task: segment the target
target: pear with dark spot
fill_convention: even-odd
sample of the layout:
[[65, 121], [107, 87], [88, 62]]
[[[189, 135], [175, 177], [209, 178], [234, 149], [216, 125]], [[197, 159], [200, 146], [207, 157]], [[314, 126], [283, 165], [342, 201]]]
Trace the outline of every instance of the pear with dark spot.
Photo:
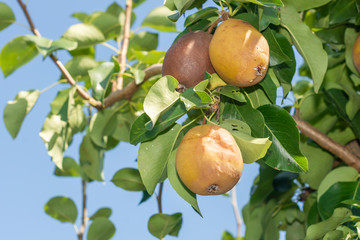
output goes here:
[[204, 80], [205, 72], [207, 72], [211, 74], [215, 72], [210, 60], [209, 55], [209, 46], [212, 38], [211, 34], [201, 31], [194, 31], [187, 33], [179, 38], [175, 42], [166, 53], [163, 64], [162, 73], [163, 76], [170, 75], [177, 79], [179, 83], [187, 88], [192, 87], [196, 85], [203, 80]]

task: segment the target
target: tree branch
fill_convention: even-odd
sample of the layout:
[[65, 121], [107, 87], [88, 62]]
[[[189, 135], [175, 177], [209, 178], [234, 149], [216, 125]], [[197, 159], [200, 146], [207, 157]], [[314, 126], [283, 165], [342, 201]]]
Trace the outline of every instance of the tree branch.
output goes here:
[[[50, 54], [50, 56], [53, 61], [63, 74], [68, 81], [70, 85], [74, 86], [81, 97], [86, 100], [93, 106], [99, 109], [102, 107], [101, 102], [97, 101], [93, 98], [85, 91], [78, 85], [77, 86], [76, 82], [68, 71], [64, 66], [61, 61], [56, 58], [57, 57], [52, 54]], [[40, 33], [35, 26], [29, 13], [26, 6], [22, 1], [23, 0], [18, 0], [18, 2], [21, 8], [24, 13], [32, 31], [35, 36], [41, 37]]]
[[300, 131], [305, 135], [312, 139], [314, 141], [320, 146], [333, 154], [337, 156], [348, 165], [354, 168], [360, 173], [360, 159], [344, 146], [335, 141], [314, 127], [310, 124], [300, 119], [299, 115], [299, 111], [297, 108], [295, 111], [294, 118]]
[[87, 225], [88, 220], [87, 211], [87, 192], [86, 194], [87, 182], [84, 180], [82, 180], [82, 216], [80, 229], [78, 235], [78, 240], [83, 240], [83, 236]]
[[118, 57], [118, 61], [120, 66], [120, 69], [117, 78], [116, 83], [113, 84], [112, 89], [113, 92], [119, 90], [123, 89], [123, 75], [126, 69], [126, 58], [128, 50], [129, 41], [130, 33], [131, 18], [132, 6], [132, 0], [126, 0], [125, 20], [124, 27], [124, 32], [121, 49], [120, 53]]
[[242, 221], [239, 212], [239, 210], [237, 202], [237, 196], [236, 187], [234, 187], [231, 192], [231, 201], [233, 209], [235, 216], [237, 228], [237, 233], [236, 238], [239, 239], [241, 238], [241, 227]]
[[112, 92], [109, 96], [105, 98], [103, 104], [103, 108], [106, 108], [112, 105], [116, 102], [122, 99], [130, 99], [132, 96], [142, 84], [153, 76], [161, 74], [162, 70], [162, 64], [155, 64], [145, 69], [145, 76], [143, 82], [138, 85], [133, 81], [130, 83], [123, 89]]

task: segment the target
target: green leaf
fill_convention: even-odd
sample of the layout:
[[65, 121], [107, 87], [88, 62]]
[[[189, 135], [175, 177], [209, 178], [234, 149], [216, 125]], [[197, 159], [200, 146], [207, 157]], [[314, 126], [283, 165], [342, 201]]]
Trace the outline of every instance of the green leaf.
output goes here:
[[141, 191], [145, 190], [145, 187], [142, 181], [140, 174], [138, 170], [133, 168], [123, 168], [116, 172], [113, 177], [111, 181], [117, 186], [122, 188], [128, 191]]
[[[277, 87], [274, 82], [270, 75], [271, 75], [270, 72], [265, 77], [259, 84], [262, 88], [266, 94], [268, 98], [271, 102], [272, 104], [276, 104], [277, 92]], [[271, 69], [270, 70], [271, 72]]]
[[[186, 110], [188, 110], [188, 111], [194, 108], [201, 108], [209, 106], [209, 104], [207, 103], [203, 103], [201, 98], [198, 93], [201, 95], [201, 92], [195, 92], [194, 87], [191, 87], [187, 89], [180, 95], [180, 100], [182, 101], [185, 106]], [[206, 92], [203, 96], [203, 100], [209, 100], [206, 96], [207, 93]]]
[[139, 62], [145, 63], [150, 65], [162, 62], [166, 53], [166, 51], [162, 51], [153, 50], [149, 51], [133, 51], [134, 54]]
[[305, 155], [308, 160], [309, 166], [309, 171], [306, 173], [300, 173], [300, 177], [302, 181], [308, 183], [311, 188], [317, 190], [321, 182], [324, 178], [331, 170], [334, 157], [329, 153], [324, 151], [320, 148], [316, 147], [306, 144], [300, 143], [301, 152]]
[[332, 24], [336, 24], [344, 22], [354, 17], [359, 14], [356, 5], [355, 0], [349, 0], [343, 1], [345, 0], [339, 0], [341, 1], [336, 1], [335, 3], [330, 9], [329, 23]]
[[177, 32], [176, 25], [177, 24], [168, 19], [168, 16], [174, 13], [175, 12], [170, 11], [167, 7], [163, 6], [159, 6], [150, 11], [150, 13], [146, 16], [141, 25], [141, 26], [145, 26], [150, 27], [157, 30], [167, 32]]
[[[282, 50], [291, 60], [272, 67], [273, 68], [270, 68], [268, 74], [272, 75], [271, 69], [273, 69], [274, 72], [276, 77], [280, 83], [283, 89], [283, 97], [284, 99], [287, 95], [291, 88], [291, 82], [296, 71], [296, 61], [294, 52], [292, 46], [284, 35], [274, 32], [274, 35]], [[273, 78], [272, 76], [270, 77]]]
[[145, 113], [149, 116], [154, 126], [161, 113], [169, 109], [179, 98], [179, 93], [175, 90], [179, 82], [174, 78], [170, 76], [164, 76], [157, 81], [150, 89], [144, 101], [144, 109]]
[[196, 195], [185, 186], [182, 182], [180, 178], [177, 173], [176, 166], [176, 150], [174, 150], [170, 155], [167, 167], [167, 172], [169, 181], [171, 185], [181, 198], [182, 198], [191, 205], [196, 212], [201, 216], [202, 216], [197, 202]]
[[359, 173], [354, 168], [346, 166], [342, 167], [340, 167], [333, 170], [325, 176], [318, 189], [317, 200], [319, 201], [323, 194], [334, 184], [338, 182], [351, 182], [356, 181], [359, 175]]
[[261, 16], [260, 23], [260, 31], [262, 31], [266, 29], [270, 24], [279, 25], [280, 25], [281, 21], [280, 20], [280, 11], [278, 8], [270, 7], [263, 7], [263, 12]]
[[129, 45], [129, 47], [128, 57], [132, 55], [129, 55], [132, 51], [132, 50], [139, 51], [149, 51], [154, 50], [157, 48], [158, 44], [158, 34], [154, 33], [146, 32], [140, 32], [140, 33], [132, 35], [131, 34]]
[[270, 66], [273, 66], [278, 65], [285, 62], [291, 61], [291, 59], [285, 54], [281, 48], [281, 47], [275, 36], [276, 36], [276, 32], [268, 28], [263, 33], [263, 34], [267, 41], [269, 45], [270, 53]]
[[105, 38], [105, 39], [109, 39], [118, 37], [120, 35], [121, 29], [121, 25], [118, 18], [111, 14], [106, 12], [97, 12], [93, 13], [87, 18], [85, 22], [89, 24], [91, 24], [98, 28], [102, 33]]
[[331, 1], [332, 0], [310, 0], [312, 1], [306, 0], [289, 0], [290, 3], [295, 7], [298, 12], [303, 11], [320, 7], [324, 5], [325, 5]]
[[172, 215], [164, 214], [155, 214], [151, 216], [148, 222], [148, 229], [151, 234], [156, 237], [160, 239], [164, 237], [169, 234], [175, 236], [177, 236], [182, 224], [182, 214], [180, 213], [176, 213]]
[[84, 22], [89, 18], [89, 14], [87, 14], [83, 12], [76, 12], [71, 15], [71, 16], [79, 20], [79, 21]]
[[242, 212], [243, 217], [246, 228], [245, 235], [245, 239], [261, 239], [264, 230], [262, 224], [263, 216], [265, 208], [265, 204], [259, 207], [252, 210], [249, 204], [248, 204], [243, 207]]
[[260, 111], [257, 110], [252, 108], [249, 104], [245, 104], [239, 105], [232, 103], [225, 103], [224, 107], [220, 109], [222, 109], [222, 116], [223, 120], [228, 119], [237, 119], [245, 122], [250, 126], [251, 130], [251, 135], [255, 137], [264, 137], [264, 129], [265, 127], [264, 118]]
[[219, 10], [215, 7], [209, 7], [200, 10], [191, 15], [186, 18], [184, 23], [184, 27], [187, 27], [196, 22], [202, 19], [206, 19], [210, 17], [217, 16], [217, 17], [219, 16], [218, 11]]
[[265, 121], [266, 130], [272, 142], [267, 154], [264, 159], [265, 163], [274, 168], [287, 171], [296, 172], [302, 172], [308, 170], [308, 164], [307, 160], [300, 151], [299, 146], [299, 132], [296, 126], [295, 122], [289, 113], [285, 110], [278, 106], [270, 105], [265, 105], [258, 108], [264, 117]]
[[291, 5], [286, 5], [281, 8], [281, 24], [290, 34], [292, 38], [294, 44], [299, 52], [302, 56], [309, 67], [311, 72], [314, 83], [314, 88], [315, 92], [318, 92], [322, 83], [325, 73], [327, 69], [327, 55], [322, 46], [320, 39], [314, 35], [310, 29], [301, 19], [295, 8]]
[[6, 4], [2, 2], [0, 2], [0, 31], [4, 29], [10, 25], [14, 22], [15, 22], [15, 16], [11, 8]]
[[351, 70], [351, 72], [358, 76], [359, 76], [359, 74], [354, 64], [353, 57], [353, 48], [358, 32], [354, 31], [356, 30], [352, 28], [347, 28], [345, 31], [344, 41], [345, 43], [345, 58], [347, 67]]
[[97, 44], [105, 41], [105, 38], [103, 34], [99, 29], [92, 25], [88, 24], [87, 24], [82, 23], [73, 25], [63, 34], [63, 38], [73, 41], [77, 42], [78, 44], [78, 49], [86, 48]]
[[14, 101], [9, 101], [6, 106], [4, 110], [4, 122], [7, 129], [12, 137], [16, 138], [26, 114], [28, 114], [35, 104], [40, 94], [39, 90], [32, 90], [28, 91], [22, 91], [17, 94]]
[[0, 56], [0, 66], [2, 70], [5, 77], [9, 76], [12, 73], [17, 69], [33, 59], [38, 53], [35, 44], [28, 41], [26, 36], [19, 36], [6, 44], [1, 51]]
[[114, 72], [114, 66], [115, 66], [113, 62], [104, 62], [95, 68], [91, 70], [89, 70], [89, 74], [92, 88], [93, 92], [93, 97], [97, 100], [101, 101], [103, 100], [108, 86], [111, 79], [112, 75]]
[[107, 240], [112, 238], [115, 233], [116, 230], [114, 225], [109, 219], [102, 217], [93, 220], [88, 230], [87, 236], [87, 240]]
[[340, 207], [342, 201], [350, 199], [353, 200], [360, 200], [360, 193], [359, 188], [360, 184], [359, 180], [354, 182], [338, 182], [332, 185], [320, 198], [318, 204], [318, 208], [320, 215], [323, 219], [327, 219], [331, 216], [333, 212], [336, 207]]
[[251, 129], [243, 122], [238, 120], [232, 119], [227, 119], [219, 126], [221, 126], [230, 132], [234, 138], [241, 151], [242, 156], [244, 163], [249, 164], [258, 160], [259, 159], [264, 157], [271, 144], [270, 138], [255, 138], [250, 135], [250, 131], [244, 130], [244, 123], [247, 129]]
[[106, 148], [108, 140], [108, 138], [114, 131], [116, 127], [116, 121], [115, 119], [117, 118], [116, 113], [118, 110], [115, 105], [114, 107], [109, 108], [102, 110], [104, 111], [99, 111], [95, 114], [93, 116], [91, 119], [89, 126], [89, 132], [92, 142], [96, 145], [102, 148]]
[[145, 75], [145, 71], [138, 68], [132, 68], [131, 67], [130, 72], [133, 74], [135, 82], [137, 85], [141, 84], [144, 80]]
[[62, 90], [60, 90], [54, 100], [50, 103], [51, 107], [51, 113], [54, 115], [58, 115], [60, 116], [62, 121], [68, 121], [68, 115], [69, 109], [73, 108], [74, 100], [74, 95], [76, 90], [74, 87], [72, 87]]
[[92, 57], [84, 55], [79, 55], [81, 56], [76, 56], [67, 62], [65, 65], [66, 68], [69, 72], [75, 79], [79, 79], [83, 77], [88, 76], [88, 71], [98, 66], [100, 64], [92, 58]]
[[66, 149], [71, 141], [72, 137], [71, 130], [67, 125], [66, 121], [62, 120], [60, 115], [49, 114], [45, 121], [42, 129], [40, 133], [40, 136], [44, 142], [49, 154], [52, 158], [52, 160], [58, 168], [62, 169], [63, 165], [63, 154]]
[[90, 218], [91, 220], [95, 220], [97, 218], [107, 218], [107, 219], [111, 217], [112, 212], [111, 208], [101, 208], [97, 210]]
[[173, 127], [166, 132], [159, 135], [154, 139], [150, 141], [145, 142], [140, 145], [138, 159], [138, 165], [142, 180], [147, 190], [150, 195], [153, 193], [156, 186], [166, 168], [166, 165], [173, 149], [179, 133], [181, 131], [181, 127], [179, 124], [175, 124]]
[[45, 57], [49, 55], [53, 52], [60, 49], [65, 49], [69, 51], [76, 49], [77, 45], [77, 42], [72, 41], [62, 38], [61, 38], [57, 40], [51, 40], [46, 38], [40, 37], [33, 35], [26, 35], [25, 37], [31, 42], [33, 42], [36, 46], [39, 52]]
[[250, 100], [252, 107], [257, 108], [261, 106], [271, 104], [271, 102], [267, 95], [263, 89], [260, 85], [255, 85], [253, 86], [252, 86], [244, 88], [244, 91], [246, 91], [247, 95]]
[[54, 174], [57, 176], [69, 176], [73, 177], [77, 176], [81, 176], [81, 171], [79, 166], [77, 162], [72, 158], [68, 157], [64, 157], [63, 160], [62, 165], [62, 169], [61, 169], [57, 167], [56, 166]]
[[321, 239], [326, 233], [335, 229], [342, 223], [345, 218], [351, 215], [351, 211], [349, 209], [343, 208], [336, 208], [332, 216], [328, 219], [319, 223], [311, 225], [307, 230], [305, 239], [303, 240], [312, 240]]
[[246, 102], [246, 100], [245, 95], [241, 92], [241, 88], [231, 85], [226, 85], [222, 87], [221, 86], [220, 91], [219, 89], [220, 94], [233, 99], [239, 102]]
[[103, 173], [102, 175], [104, 156], [104, 150], [100, 148], [93, 144], [89, 135], [90, 134], [88, 134], [83, 137], [83, 140], [80, 146], [80, 164], [82, 168], [88, 177], [94, 180], [101, 181], [103, 181]]
[[62, 222], [69, 222], [74, 224], [76, 220], [78, 212], [75, 203], [70, 198], [58, 196], [51, 199], [45, 204], [44, 209], [47, 214], [52, 217]]
[[144, 113], [136, 119], [131, 127], [130, 136], [130, 143], [134, 145], [154, 138], [163, 131], [169, 127], [173, 124], [182, 116], [187, 112], [183, 104], [179, 100], [167, 111], [161, 115], [154, 126], [151, 130], [146, 129], [146, 125], [151, 121], [149, 117]]

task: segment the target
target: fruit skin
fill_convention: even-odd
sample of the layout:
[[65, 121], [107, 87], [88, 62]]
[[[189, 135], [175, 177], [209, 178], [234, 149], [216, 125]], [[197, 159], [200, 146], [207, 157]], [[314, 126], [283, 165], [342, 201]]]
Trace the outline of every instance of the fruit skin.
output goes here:
[[229, 19], [220, 24], [216, 30], [210, 44], [209, 53], [211, 61], [218, 75], [226, 82], [235, 86], [246, 87], [254, 85], [261, 81], [265, 77], [269, 63], [269, 46], [264, 36], [250, 24], [239, 19]]
[[183, 183], [193, 192], [200, 195], [217, 195], [225, 193], [232, 189], [241, 177], [243, 166], [243, 160], [240, 150], [231, 134], [225, 129], [216, 125], [201, 125], [191, 128], [185, 135], [179, 145], [176, 156], [176, 168], [179, 176]]
[[354, 43], [353, 48], [353, 61], [356, 68], [359, 73], [360, 73], [360, 33], [359, 33]]
[[187, 88], [192, 87], [204, 80], [204, 76], [205, 72], [214, 73], [215, 71], [211, 63], [209, 56], [209, 45], [212, 38], [211, 34], [201, 31], [192, 31], [180, 37], [169, 49], [166, 54], [163, 62], [162, 75], [170, 75], [177, 79], [179, 83], [183, 85]]

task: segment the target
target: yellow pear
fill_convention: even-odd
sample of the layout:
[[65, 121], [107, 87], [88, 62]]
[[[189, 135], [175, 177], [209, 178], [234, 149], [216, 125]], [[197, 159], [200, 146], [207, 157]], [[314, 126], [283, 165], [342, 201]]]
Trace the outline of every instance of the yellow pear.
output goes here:
[[225, 193], [232, 189], [240, 179], [243, 167], [243, 160], [240, 150], [231, 134], [225, 129], [216, 125], [201, 125], [191, 128], [185, 135], [181, 141], [176, 154], [176, 167], [178, 175], [184, 184], [193, 192], [200, 195], [217, 195]]
[[264, 36], [255, 28], [251, 24], [239, 19], [228, 19], [219, 25], [214, 34], [209, 47], [209, 55], [213, 66], [219, 76], [226, 82], [235, 86], [246, 87], [254, 85], [261, 81], [265, 77], [269, 63], [269, 46]]

